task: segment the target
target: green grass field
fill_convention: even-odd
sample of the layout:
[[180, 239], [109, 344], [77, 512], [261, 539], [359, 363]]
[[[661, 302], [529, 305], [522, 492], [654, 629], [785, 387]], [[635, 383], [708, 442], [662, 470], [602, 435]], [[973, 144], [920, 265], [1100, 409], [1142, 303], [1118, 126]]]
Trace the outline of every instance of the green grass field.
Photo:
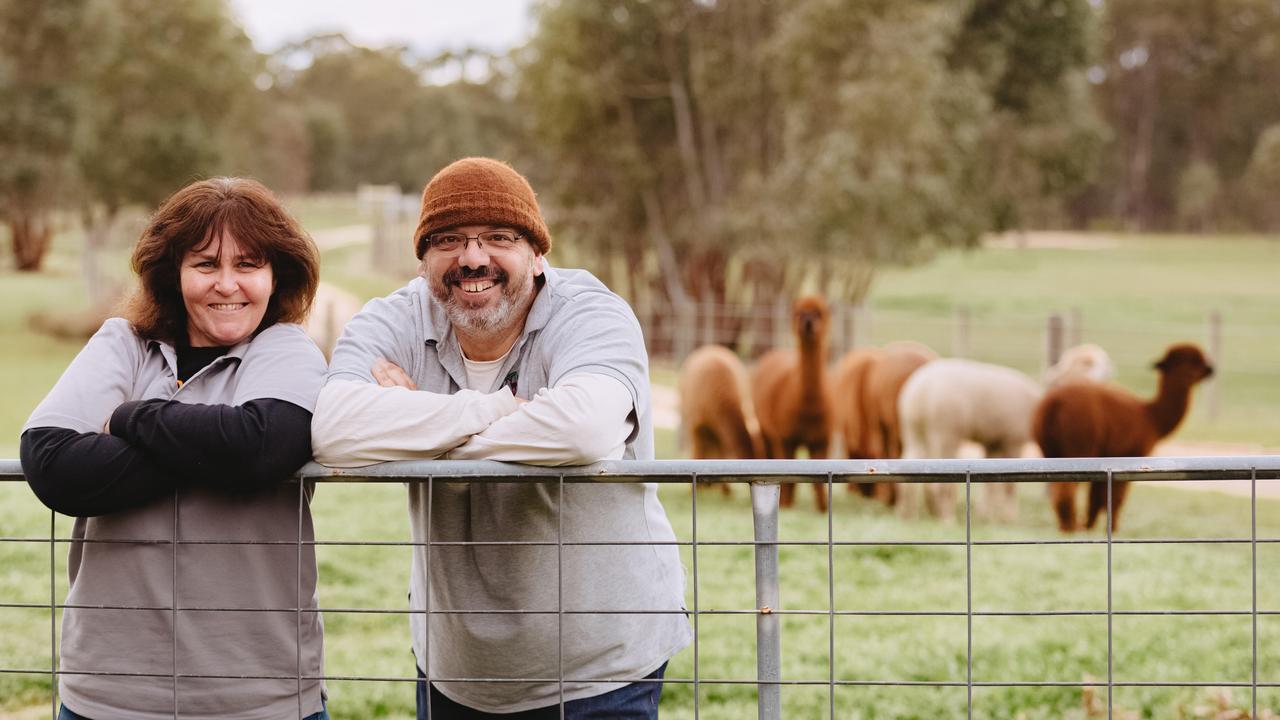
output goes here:
[[[949, 350], [953, 307], [962, 302], [973, 310], [970, 346], [974, 356], [1038, 371], [1044, 314], [1076, 306], [1084, 319], [1084, 339], [1107, 346], [1120, 367], [1120, 382], [1140, 392], [1150, 392], [1155, 375], [1144, 368], [1173, 340], [1203, 340], [1205, 315], [1216, 308], [1226, 320], [1220, 414], [1212, 419], [1198, 407], [1180, 434], [1183, 439], [1275, 445], [1280, 425], [1280, 379], [1273, 360], [1280, 352], [1280, 291], [1269, 277], [1280, 256], [1280, 244], [1257, 238], [1138, 238], [1095, 250], [1003, 249], [944, 255], [928, 266], [883, 272], [873, 293], [875, 341], [912, 338]], [[831, 553], [836, 586], [829, 589], [826, 545], [782, 547], [783, 610], [817, 610], [817, 614], [783, 616], [784, 679], [818, 682], [784, 689], [784, 718], [827, 718], [829, 649], [834, 646], [834, 678], [853, 681], [965, 682], [968, 630], [965, 617], [830, 616], [830, 596], [837, 611], [964, 611], [967, 558], [964, 547], [929, 545], [837, 546]], [[714, 682], [754, 678], [754, 616], [712, 612], [753, 607], [751, 548], [718, 544], [751, 538], [751, 516], [744, 487], [728, 500], [705, 492], [698, 497], [698, 540], [699, 719], [754, 717], [756, 696], [749, 685]], [[74, 236], [60, 237], [46, 273], [25, 277], [0, 266], [0, 457], [16, 457], [20, 425], [81, 345], [30, 333], [25, 318], [36, 310], [82, 306]], [[1252, 624], [1248, 615], [1118, 616], [1113, 621], [1114, 678], [1119, 681], [1248, 682], [1252, 674]], [[1113, 603], [1116, 610], [1248, 611], [1253, 603], [1250, 544], [1175, 544], [1114, 547]], [[999, 612], [1096, 611], [1106, 609], [1106, 552], [1103, 546], [974, 547], [971, 558], [974, 610]], [[1107, 625], [1105, 616], [974, 617], [972, 654], [974, 681], [1056, 681], [1078, 683], [1107, 676]], [[1199, 538], [1248, 537], [1248, 499], [1143, 485], [1135, 489], [1125, 512], [1124, 538]], [[407, 677], [413, 673], [404, 615], [326, 613], [327, 671], [333, 675]], [[322, 547], [319, 552], [324, 607], [402, 608], [409, 555], [404, 548]], [[408, 536], [403, 489], [395, 485], [324, 485], [314, 505], [321, 540], [405, 540]], [[966, 687], [870, 686], [835, 688], [836, 718], [964, 718]], [[832, 520], [836, 541], [961, 541], [964, 526], [901, 521], [837, 488]], [[983, 687], [974, 690], [974, 718], [1088, 718], [1081, 687]], [[0, 603], [46, 603], [50, 597], [50, 552], [47, 543], [1, 543]], [[48, 669], [51, 620], [48, 610], [0, 609], [0, 668]], [[413, 695], [410, 683], [337, 681], [330, 684], [333, 717], [412, 717]], [[1192, 718], [1219, 696], [1210, 690], [1167, 688], [1118, 688], [1115, 704], [1141, 718]], [[0, 537], [48, 537], [50, 517], [21, 483], [0, 483]], [[1024, 486], [1020, 521], [1012, 526], [976, 525], [974, 537], [1005, 540], [1057, 538], [1041, 488]], [[357, 247], [325, 253], [324, 278], [362, 294], [383, 292], [401, 281], [361, 274]], [[49, 676], [0, 673], [0, 713], [49, 705]], [[1257, 605], [1265, 611], [1280, 611], [1280, 544], [1258, 544]], [[1258, 618], [1259, 681], [1280, 684], [1280, 614]], [[826, 541], [827, 518], [801, 508], [783, 515], [783, 540]], [[670, 486], [661, 493], [681, 541], [693, 537], [689, 488]], [[672, 682], [664, 692], [663, 717], [694, 718], [692, 684]], [[314, 230], [347, 224], [346, 212], [321, 201], [298, 212]], [[1258, 503], [1259, 536], [1280, 537], [1280, 501]], [[673, 660], [668, 678], [693, 678], [692, 649]], [[53, 597], [65, 597], [65, 546], [55, 556]], [[661, 431], [659, 456], [678, 456], [672, 432]], [[1262, 691], [1259, 706], [1280, 710], [1280, 689]], [[1248, 707], [1248, 688], [1232, 692], [1233, 707]], [[673, 370], [656, 366], [654, 381], [670, 385]], [[57, 532], [65, 538], [71, 521], [60, 517]], [[685, 547], [685, 568], [693, 566], [692, 548]], [[808, 491], [801, 488], [799, 507], [807, 509]]]

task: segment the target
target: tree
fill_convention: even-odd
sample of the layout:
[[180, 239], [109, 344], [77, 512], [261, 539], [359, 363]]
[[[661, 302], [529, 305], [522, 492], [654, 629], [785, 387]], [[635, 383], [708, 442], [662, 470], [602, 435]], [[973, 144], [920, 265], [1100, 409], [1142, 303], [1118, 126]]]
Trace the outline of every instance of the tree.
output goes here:
[[1280, 6], [1271, 0], [1106, 0], [1099, 92], [1105, 114], [1116, 136], [1108, 155], [1119, 160], [1100, 177], [1120, 179], [1100, 194], [1118, 198], [1115, 211], [1135, 227], [1169, 227], [1177, 217], [1178, 182], [1187, 166], [1197, 162], [1213, 164], [1219, 177], [1230, 183], [1241, 175], [1260, 132], [1280, 117], [1280, 94], [1276, 94], [1274, 78], [1280, 75]]
[[[951, 72], [947, 55], [964, 22], [966, 7], [915, 0], [848, 3], [835, 0], [798, 0], [787, 5], [686, 0], [562, 0], [538, 4], [538, 34], [519, 57], [519, 107], [533, 115], [535, 137], [554, 173], [548, 188], [561, 226], [602, 255], [622, 254], [629, 276], [623, 286], [651, 290], [676, 302], [692, 297], [723, 301], [732, 288], [742, 300], [794, 292], [802, 283], [815, 283], [845, 301], [865, 294], [875, 264], [916, 259], [939, 247], [973, 244], [987, 223], [987, 199], [978, 150], [993, 102], [975, 74]], [[778, 247], [786, 248], [786, 261], [778, 262]]]
[[1242, 181], [1242, 192], [1253, 214], [1258, 227], [1271, 232], [1280, 231], [1280, 123], [1271, 126], [1261, 133], [1251, 157]]
[[947, 56], [953, 72], [973, 73], [993, 104], [985, 129], [984, 182], [990, 193], [991, 226], [998, 230], [1020, 228], [1029, 222], [1042, 226], [1062, 222], [1065, 201], [1082, 191], [1096, 175], [1101, 147], [1107, 135], [1085, 77], [1097, 17], [1085, 0], [974, 0]]
[[58, 204], [65, 204], [73, 175], [70, 161], [77, 118], [77, 59], [84, 40], [83, 11], [87, 0], [6, 0], [0, 4], [0, 216], [9, 226], [16, 269], [23, 271], [39, 270], [53, 234], [51, 212]]
[[223, 165], [237, 107], [255, 93], [253, 80], [259, 61], [243, 31], [229, 18], [225, 5], [218, 0], [197, 0], [175, 3], [164, 0], [90, 0], [87, 26], [98, 40], [97, 50], [85, 63], [86, 100], [76, 153], [87, 194], [84, 211], [86, 228], [85, 274], [92, 304], [107, 300], [97, 272], [96, 255], [108, 237], [117, 212], [125, 205], [135, 203], [150, 207], [195, 178], [217, 172]]

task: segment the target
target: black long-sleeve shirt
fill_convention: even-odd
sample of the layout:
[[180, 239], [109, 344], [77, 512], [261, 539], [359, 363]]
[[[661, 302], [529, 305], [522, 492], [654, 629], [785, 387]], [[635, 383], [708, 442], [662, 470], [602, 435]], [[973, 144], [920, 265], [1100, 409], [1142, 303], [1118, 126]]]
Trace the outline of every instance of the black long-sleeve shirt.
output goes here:
[[[289, 402], [275, 399], [256, 399], [238, 406], [190, 404], [171, 400], [155, 399], [122, 403], [112, 414], [108, 433], [82, 432], [60, 427], [29, 428], [21, 437], [20, 454], [25, 476], [38, 498], [53, 510], [75, 517], [103, 515], [136, 507], [188, 485], [224, 488], [230, 492], [251, 492], [276, 485], [311, 458], [310, 412]], [[184, 362], [187, 347], [179, 350], [180, 377], [185, 381], [208, 362]], [[203, 348], [195, 350], [202, 356], [212, 354]]]

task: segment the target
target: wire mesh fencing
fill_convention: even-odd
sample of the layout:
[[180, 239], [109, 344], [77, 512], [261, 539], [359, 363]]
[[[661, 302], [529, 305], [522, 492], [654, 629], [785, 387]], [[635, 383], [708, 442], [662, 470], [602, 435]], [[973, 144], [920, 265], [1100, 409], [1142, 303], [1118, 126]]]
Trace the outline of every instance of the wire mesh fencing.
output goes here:
[[[1262, 499], [1280, 478], [1280, 456], [1195, 458], [840, 461], [681, 461], [613, 462], [578, 468], [545, 469], [490, 462], [429, 461], [397, 463], [341, 471], [310, 464], [299, 473], [299, 509], [310, 486], [348, 489], [388, 488], [403, 496], [399, 484], [543, 483], [554, 498], [573, 483], [657, 483], [675, 526], [688, 584], [684, 611], [693, 632], [693, 644], [674, 658], [665, 678], [663, 713], [678, 717], [744, 717], [744, 703], [726, 707], [721, 696], [751, 697], [752, 713], [761, 718], [850, 716], [856, 708], [890, 717], [903, 709], [875, 708], [862, 692], [941, 693], [933, 717], [1013, 717], [1017, 707], [984, 705], [984, 693], [1013, 692], [1033, 710], [1037, 690], [1079, 693], [1082, 717], [1127, 718], [1122, 692], [1163, 688], [1226, 689], [1247, 694], [1239, 718], [1265, 718], [1280, 686], [1279, 589], [1267, 581], [1279, 566], [1280, 533], [1273, 501]], [[307, 550], [320, 554], [319, 607], [216, 607], [178, 602], [164, 608], [69, 604], [65, 599], [65, 554], [75, 539], [54, 514], [23, 531], [0, 526], [0, 554], [29, 550], [25, 568], [44, 562], [44, 570], [11, 578], [0, 611], [22, 612], [28, 620], [0, 637], [0, 686], [32, 695], [24, 680], [55, 688], [59, 677], [75, 674], [124, 675], [115, 667], [69, 669], [58, 660], [59, 612], [72, 607], [171, 614], [176, 624], [188, 613], [292, 613], [300, 628], [308, 612], [334, 619], [327, 645], [330, 669], [311, 673], [300, 655], [293, 674], [206, 675], [178, 665], [176, 647], [167, 673], [152, 673], [175, 687], [174, 717], [182, 717], [177, 688], [192, 680], [284, 679], [340, 686], [377, 685], [411, 699], [418, 677], [402, 672], [374, 672], [370, 647], [343, 648], [362, 631], [342, 633], [340, 618], [359, 617], [402, 621], [413, 613], [430, 616], [485, 611], [407, 606], [403, 594], [408, 572], [395, 579], [400, 592], [374, 599], [351, 592], [359, 569], [325, 553], [353, 551], [398, 557], [417, 545], [429, 553], [449, 545], [540, 546], [558, 556], [632, 541], [566, 539], [562, 531], [538, 540], [423, 542], [378, 533], [366, 538], [341, 536], [360, 530], [357, 522], [330, 534], [317, 518], [317, 540], [305, 540], [300, 513], [296, 540], [272, 542], [298, 557], [299, 577]], [[1109, 521], [1091, 533], [1066, 535], [1028, 525], [1004, 526], [982, 518], [982, 494], [996, 482], [1032, 486], [1067, 481], [1103, 484], [1109, 519], [1115, 483], [1209, 483], [1233, 486], [1247, 495], [1248, 516], [1233, 520], [1233, 532], [1200, 535], [1112, 532]], [[805, 508], [778, 509], [780, 484], [825, 485], [829, 495], [846, 483], [874, 482], [953, 485], [963, 499], [954, 522], [901, 521], [890, 512], [850, 512], [848, 504], [832, 503], [824, 514]], [[1020, 607], [1008, 598], [1053, 573], [1026, 577], [1026, 567], [1055, 563], [1059, 552], [1081, 553], [1088, 575], [1051, 591], [1058, 601]], [[428, 681], [454, 683], [647, 681], [632, 677], [461, 677], [433, 676], [427, 667]], [[560, 627], [575, 614], [671, 614], [671, 609], [567, 608], [560, 590], [556, 606], [515, 610], [555, 617]], [[1207, 557], [1226, 572], [1141, 554], [1214, 547], [1234, 555]], [[1057, 656], [1096, 631], [1090, 675], [1067, 676], [1070, 661]], [[1028, 623], [1057, 623], [1061, 639], [1019, 655], [1020, 645]], [[1174, 653], [1203, 652], [1212, 647], [1229, 656], [1218, 670], [1179, 666]], [[1164, 600], [1201, 581], [1216, 586], [1205, 606], [1173, 606]], [[175, 567], [173, 595], [180, 598], [179, 552], [184, 545], [218, 544], [231, 540], [184, 540], [176, 531], [169, 545]], [[708, 483], [749, 486], [750, 509], [738, 499], [697, 490]], [[1197, 622], [1199, 640], [1178, 648], [1168, 622]], [[0, 460], [0, 484], [21, 487], [19, 463]], [[946, 555], [946, 571], [911, 563], [919, 553]], [[898, 586], [881, 604], [865, 602], [878, 583]], [[902, 670], [899, 655], [921, 664], [914, 672]], [[1120, 588], [1130, 578], [1158, 587]], [[1194, 527], [1196, 504], [1179, 520]], [[1171, 654], [1148, 663], [1134, 654]], [[345, 653], [363, 656], [353, 663], [336, 659]], [[375, 708], [363, 707], [350, 714], [375, 715]], [[867, 526], [890, 529], [882, 535], [865, 532]], [[56, 690], [47, 698], [56, 717]], [[401, 654], [390, 667], [409, 666]], [[20, 574], [19, 562], [4, 571]]]

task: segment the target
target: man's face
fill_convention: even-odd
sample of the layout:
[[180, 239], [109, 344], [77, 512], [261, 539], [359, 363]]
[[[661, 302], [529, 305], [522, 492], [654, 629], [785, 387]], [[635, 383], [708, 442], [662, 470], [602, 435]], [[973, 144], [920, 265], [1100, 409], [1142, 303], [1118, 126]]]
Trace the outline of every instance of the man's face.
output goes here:
[[468, 225], [448, 229], [445, 233], [469, 236], [461, 250], [447, 251], [428, 245], [422, 261], [422, 272], [436, 301], [442, 305], [453, 325], [471, 333], [503, 332], [518, 323], [523, 323], [536, 291], [535, 278], [543, 273], [542, 258], [525, 238], [518, 239], [511, 248], [498, 247], [495, 243], [483, 244], [475, 239], [478, 234], [493, 231], [506, 231], [519, 236], [519, 231], [507, 227], [494, 225]]

